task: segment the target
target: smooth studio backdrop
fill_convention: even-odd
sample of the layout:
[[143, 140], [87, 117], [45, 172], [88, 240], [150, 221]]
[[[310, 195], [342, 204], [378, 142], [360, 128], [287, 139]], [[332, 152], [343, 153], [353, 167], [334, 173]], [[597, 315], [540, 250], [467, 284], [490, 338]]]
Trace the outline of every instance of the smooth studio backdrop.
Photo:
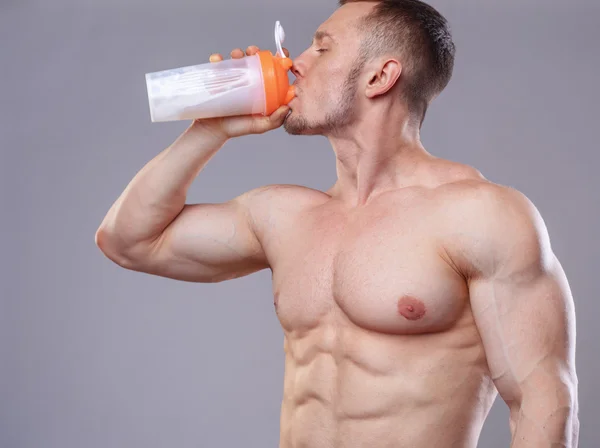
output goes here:
[[[313, 32], [336, 8], [335, 0], [225, 0], [210, 2], [203, 0], [0, 0], [0, 176], [1, 181], [0, 358], [0, 448], [128, 448], [277, 447], [283, 372], [283, 336], [274, 312], [269, 271], [215, 285], [190, 284], [127, 271], [110, 262], [94, 245], [94, 234], [104, 215], [134, 175], [187, 127], [188, 122], [151, 124], [144, 75], [148, 72], [206, 62], [210, 54], [253, 44], [275, 51], [273, 26], [280, 19], [287, 33], [285, 45], [295, 57], [309, 45]], [[446, 91], [431, 105], [422, 133], [424, 144], [433, 154], [475, 166], [490, 180], [520, 189], [536, 204], [546, 221], [554, 248], [566, 271], [575, 298], [577, 317], [577, 362], [580, 384], [581, 448], [600, 447], [597, 423], [600, 412], [598, 341], [600, 334], [600, 289], [598, 285], [600, 211], [599, 142], [600, 3], [596, 0], [518, 0], [503, 1], [431, 0], [451, 23], [457, 48], [455, 74]], [[325, 190], [335, 179], [334, 154], [323, 137], [293, 137], [280, 130], [234, 140], [215, 156], [190, 189], [189, 202], [221, 202], [262, 184], [295, 183]], [[510, 439], [507, 406], [498, 398], [484, 427], [479, 447], [508, 448]]]

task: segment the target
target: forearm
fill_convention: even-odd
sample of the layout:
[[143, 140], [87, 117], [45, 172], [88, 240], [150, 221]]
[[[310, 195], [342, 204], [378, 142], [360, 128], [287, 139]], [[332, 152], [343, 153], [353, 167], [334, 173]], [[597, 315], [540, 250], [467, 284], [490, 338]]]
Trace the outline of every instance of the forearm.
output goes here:
[[[546, 397], [524, 399], [520, 407], [511, 412], [511, 420], [516, 423], [511, 426], [512, 439], [511, 448], [576, 448], [578, 442], [579, 422], [578, 418], [577, 399], [573, 397], [571, 391], [561, 391], [557, 389], [549, 389], [546, 394], [553, 396], [554, 400], [550, 400]], [[555, 401], [551, 406], [549, 401]]]
[[111, 208], [102, 223], [98, 232], [98, 239], [112, 239], [112, 243], [123, 249], [134, 246], [141, 242], [148, 241], [160, 235], [184, 208], [188, 189], [201, 170], [215, 154], [226, 142], [225, 138], [205, 130], [196, 123], [179, 136], [177, 140], [142, 168], [132, 180]]

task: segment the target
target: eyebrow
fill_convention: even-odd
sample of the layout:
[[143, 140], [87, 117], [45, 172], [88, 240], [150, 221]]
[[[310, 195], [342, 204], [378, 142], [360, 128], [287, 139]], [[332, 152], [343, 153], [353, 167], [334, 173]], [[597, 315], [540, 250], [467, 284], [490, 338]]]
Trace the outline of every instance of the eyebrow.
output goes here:
[[327, 37], [331, 39], [334, 43], [335, 41], [335, 40], [331, 34], [325, 31], [318, 31], [314, 34], [313, 41], [320, 41]]

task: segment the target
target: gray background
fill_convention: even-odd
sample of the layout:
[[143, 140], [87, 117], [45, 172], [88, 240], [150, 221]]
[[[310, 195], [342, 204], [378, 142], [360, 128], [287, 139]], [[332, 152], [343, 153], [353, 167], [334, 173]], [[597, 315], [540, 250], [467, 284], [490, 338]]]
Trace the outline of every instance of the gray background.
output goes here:
[[[1, 247], [2, 253], [0, 319], [0, 448], [277, 447], [283, 368], [282, 333], [273, 310], [269, 271], [217, 285], [190, 284], [126, 271], [109, 262], [94, 245], [94, 234], [107, 210], [139, 169], [175, 139], [189, 122], [153, 124], [149, 120], [144, 73], [208, 61], [209, 54], [251, 44], [275, 50], [272, 34], [275, 20], [282, 20], [292, 57], [304, 50], [319, 24], [335, 9], [335, 0], [222, 0], [217, 2], [174, 0], [33, 1], [0, 0], [0, 49]], [[598, 142], [600, 7], [597, 1], [435, 1], [431, 1], [451, 22], [458, 50], [454, 80], [432, 106], [423, 129], [423, 142], [433, 154], [476, 166], [491, 180], [518, 188], [534, 201], [546, 220], [555, 250], [564, 265], [576, 302], [581, 431], [580, 447], [600, 447], [597, 425], [600, 412], [600, 392], [594, 381], [600, 374], [597, 345], [600, 298], [596, 270], [599, 264], [600, 182], [593, 174], [599, 165]], [[189, 202], [221, 202], [261, 184], [292, 183], [327, 189], [335, 179], [334, 155], [323, 137], [290, 137], [281, 129], [268, 134], [232, 140], [211, 162], [191, 188]], [[498, 398], [484, 428], [480, 447], [509, 447], [508, 413], [505, 404]]]

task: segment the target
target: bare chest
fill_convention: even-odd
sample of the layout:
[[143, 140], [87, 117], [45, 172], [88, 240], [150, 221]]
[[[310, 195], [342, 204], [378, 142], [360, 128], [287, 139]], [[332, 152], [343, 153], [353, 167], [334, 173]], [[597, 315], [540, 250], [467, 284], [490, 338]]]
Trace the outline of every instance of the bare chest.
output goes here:
[[325, 211], [308, 215], [294, 225], [293, 231], [279, 240], [272, 265], [273, 275], [274, 306], [285, 331], [305, 333], [330, 320], [332, 316], [341, 314], [357, 326], [370, 331], [391, 334], [413, 334], [443, 331], [457, 321], [466, 306], [468, 293], [463, 278], [444, 260], [434, 222], [416, 212], [400, 216], [379, 210], [349, 219], [342, 215]]

